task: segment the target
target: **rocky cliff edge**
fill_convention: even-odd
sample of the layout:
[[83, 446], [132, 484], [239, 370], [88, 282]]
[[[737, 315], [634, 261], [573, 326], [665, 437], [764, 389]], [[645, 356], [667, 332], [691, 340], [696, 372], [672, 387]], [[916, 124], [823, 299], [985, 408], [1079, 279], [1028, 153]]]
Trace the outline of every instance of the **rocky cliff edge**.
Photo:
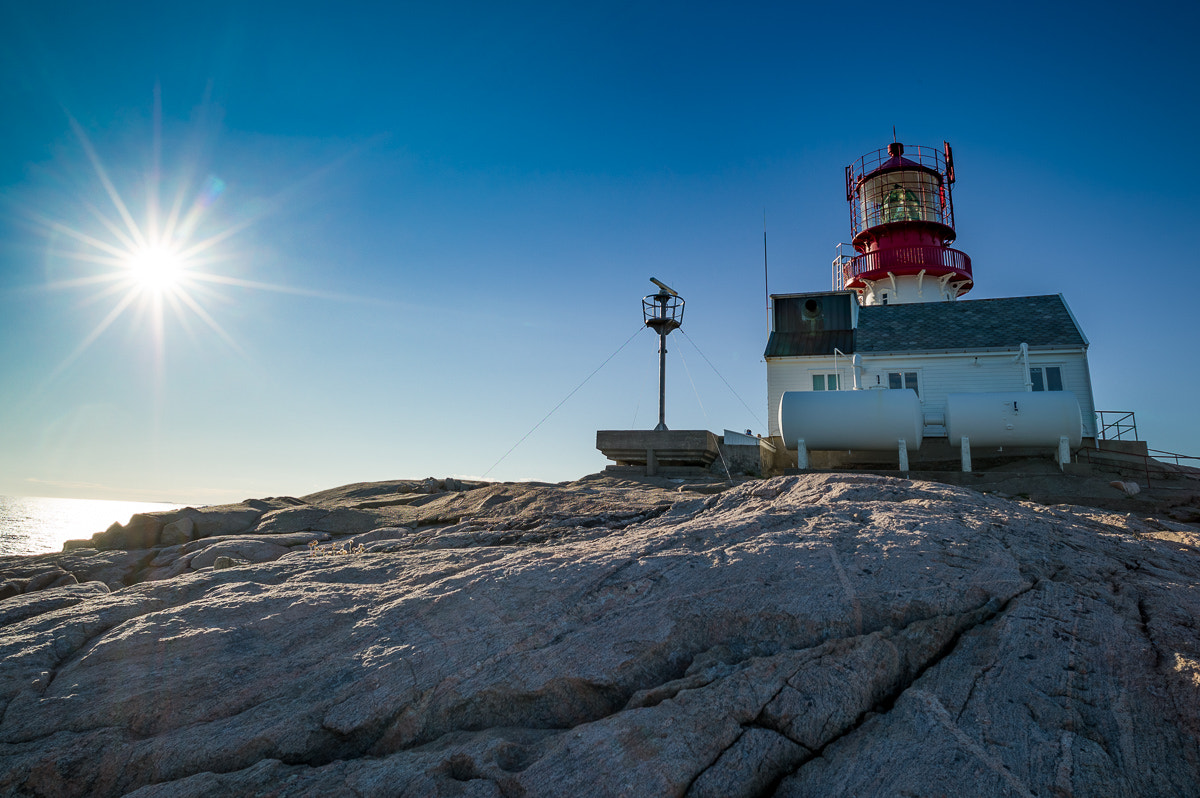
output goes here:
[[399, 482], [349, 486], [319, 494], [137, 517], [61, 554], [0, 560], [0, 794], [39, 796], [625, 796], [1072, 796], [1200, 795], [1200, 535], [1194, 525], [1072, 505], [1041, 506], [938, 483], [860, 474], [811, 474], [749, 482], [713, 495], [599, 477], [562, 485]]

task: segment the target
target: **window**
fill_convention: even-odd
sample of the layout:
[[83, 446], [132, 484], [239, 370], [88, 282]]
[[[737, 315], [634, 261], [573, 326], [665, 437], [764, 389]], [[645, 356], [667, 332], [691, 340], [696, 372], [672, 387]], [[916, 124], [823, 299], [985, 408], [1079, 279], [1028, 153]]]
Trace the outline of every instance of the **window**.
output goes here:
[[812, 374], [813, 391], [823, 391], [827, 390], [834, 391], [838, 390], [838, 376], [835, 372], [834, 374]]
[[1030, 367], [1030, 375], [1033, 391], [1064, 391], [1061, 373], [1061, 368], [1057, 366], [1047, 366], [1045, 367]]
[[918, 374], [917, 372], [892, 372], [888, 374], [889, 380], [889, 389], [911, 389], [920, 396]]

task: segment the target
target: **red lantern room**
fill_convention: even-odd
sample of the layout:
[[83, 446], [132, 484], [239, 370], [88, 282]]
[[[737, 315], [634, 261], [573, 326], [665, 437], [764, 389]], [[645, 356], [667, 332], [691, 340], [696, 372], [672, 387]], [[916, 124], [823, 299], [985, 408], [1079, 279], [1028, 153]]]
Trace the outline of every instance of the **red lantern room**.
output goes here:
[[942, 150], [919, 146], [906, 150], [902, 143], [894, 142], [885, 149], [868, 154], [846, 168], [847, 199], [851, 207], [852, 247], [859, 254], [835, 259], [835, 288], [857, 291], [863, 305], [880, 305], [953, 300], [970, 290], [973, 285], [970, 257], [948, 246], [955, 240], [951, 186], [955, 180], [951, 146], [945, 142]]

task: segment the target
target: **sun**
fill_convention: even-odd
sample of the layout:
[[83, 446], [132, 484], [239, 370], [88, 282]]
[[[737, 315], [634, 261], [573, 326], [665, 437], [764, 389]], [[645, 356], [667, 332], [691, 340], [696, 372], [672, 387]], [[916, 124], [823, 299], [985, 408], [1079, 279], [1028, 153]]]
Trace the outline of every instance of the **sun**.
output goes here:
[[151, 244], [140, 248], [130, 254], [125, 265], [128, 271], [128, 278], [140, 289], [157, 293], [170, 292], [178, 286], [184, 276], [185, 268], [184, 260], [180, 253], [167, 246]]
[[[358, 302], [363, 299], [249, 280], [223, 272], [223, 266], [242, 264], [245, 260], [231, 241], [263, 216], [278, 210], [278, 199], [260, 202], [255, 210], [217, 211], [226, 189], [226, 182], [208, 169], [208, 164], [186, 159], [177, 164], [165, 181], [174, 188], [164, 194], [161, 107], [156, 93], [150, 164], [141, 181], [144, 201], [129, 205], [82, 126], [68, 112], [67, 119], [99, 183], [83, 182], [65, 204], [73, 213], [65, 220], [60, 209], [42, 210], [30, 204], [20, 210], [33, 229], [45, 234], [47, 258], [64, 261], [72, 271], [45, 284], [47, 290], [85, 290], [79, 306], [106, 304], [95, 325], [46, 378], [46, 386], [64, 372], [122, 317], [130, 317], [135, 324], [147, 323], [149, 335], [134, 339], [149, 342], [161, 369], [170, 317], [191, 337], [195, 337], [190, 320], [197, 319], [239, 356], [247, 357], [242, 347], [205, 307], [210, 300], [225, 304], [234, 300], [226, 290], [248, 289]], [[285, 189], [278, 196], [287, 196], [294, 189]]]
[[30, 206], [22, 211], [36, 229], [47, 235], [47, 255], [70, 265], [71, 275], [45, 283], [46, 290], [85, 290], [79, 305], [107, 304], [108, 310], [97, 315], [96, 324], [47, 377], [47, 383], [60, 375], [120, 319], [127, 316], [136, 324], [145, 324], [149, 334], [136, 339], [148, 341], [160, 366], [164, 357], [169, 315], [191, 335], [190, 319], [198, 319], [239, 355], [245, 356], [241, 347], [205, 307], [205, 299], [222, 299], [217, 287], [273, 289], [277, 288], [212, 271], [214, 266], [239, 259], [227, 241], [253, 223], [261, 214], [244, 215], [237, 221], [223, 223], [223, 216], [211, 217], [226, 184], [210, 172], [199, 163], [186, 161], [177, 166], [170, 196], [162, 197], [161, 128], [157, 106], [151, 165], [140, 181], [146, 191], [140, 208], [128, 205], [81, 125], [68, 114], [68, 119], [93, 170], [99, 186], [83, 182], [65, 204], [68, 209], [86, 211], [70, 221], [58, 218], [61, 210], [49, 213]]

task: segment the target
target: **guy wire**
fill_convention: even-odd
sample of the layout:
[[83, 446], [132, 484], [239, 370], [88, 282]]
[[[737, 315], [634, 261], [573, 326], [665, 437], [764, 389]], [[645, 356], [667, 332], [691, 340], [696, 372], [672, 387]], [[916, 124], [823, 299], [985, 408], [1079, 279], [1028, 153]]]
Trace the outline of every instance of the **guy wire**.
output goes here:
[[623, 343], [598, 366], [578, 385], [572, 390], [523, 436], [481, 476], [485, 477], [505, 459], [568, 400], [579, 390], [641, 332], [648, 328], [644, 326], [639, 326], [638, 330]]

